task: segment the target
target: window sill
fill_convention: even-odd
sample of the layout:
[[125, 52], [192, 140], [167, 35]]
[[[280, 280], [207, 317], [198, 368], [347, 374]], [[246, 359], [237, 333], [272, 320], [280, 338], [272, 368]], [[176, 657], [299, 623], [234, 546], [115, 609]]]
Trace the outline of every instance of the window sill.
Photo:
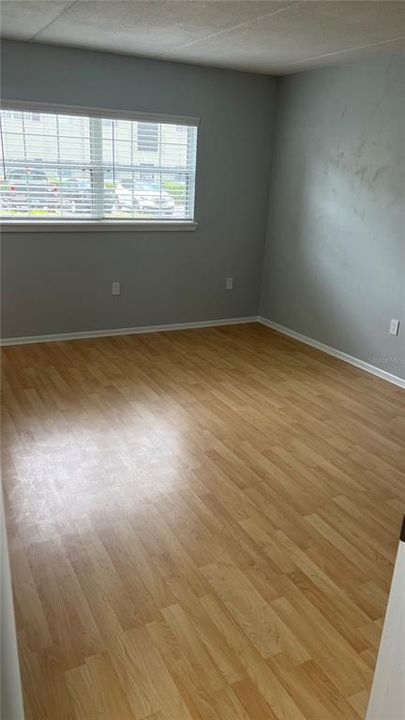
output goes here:
[[62, 232], [103, 231], [126, 231], [139, 232], [152, 231], [156, 232], [177, 231], [193, 231], [198, 228], [198, 224], [194, 221], [180, 221], [176, 220], [170, 221], [163, 220], [139, 221], [100, 220], [98, 221], [87, 220], [75, 221], [17, 221], [8, 220], [0, 222], [0, 228], [1, 232]]

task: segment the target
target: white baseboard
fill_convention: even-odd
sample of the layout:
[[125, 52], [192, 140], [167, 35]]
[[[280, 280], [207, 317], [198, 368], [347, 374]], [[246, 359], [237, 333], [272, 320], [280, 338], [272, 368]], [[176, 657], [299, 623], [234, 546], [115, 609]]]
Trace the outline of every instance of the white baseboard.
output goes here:
[[332, 347], [308, 337], [268, 319], [262, 316], [247, 316], [243, 317], [179, 323], [99, 330], [20, 337], [0, 339], [0, 346], [7, 346], [48, 342], [53, 342], [125, 335], [142, 334], [190, 329], [243, 324], [257, 322], [274, 330], [326, 353], [391, 383], [405, 389], [405, 380], [395, 375]]
[[296, 340], [326, 353], [393, 384], [405, 389], [405, 380], [395, 375], [339, 350], [301, 334], [291, 329], [281, 325], [262, 316], [257, 317], [258, 322], [264, 325]]
[[199, 328], [244, 324], [258, 321], [257, 315], [245, 317], [200, 321], [158, 325], [143, 326], [76, 332], [43, 335], [7, 338], [0, 339], [0, 346], [7, 346], [48, 342], [54, 342], [81, 339], [86, 339], [124, 335], [141, 334]]

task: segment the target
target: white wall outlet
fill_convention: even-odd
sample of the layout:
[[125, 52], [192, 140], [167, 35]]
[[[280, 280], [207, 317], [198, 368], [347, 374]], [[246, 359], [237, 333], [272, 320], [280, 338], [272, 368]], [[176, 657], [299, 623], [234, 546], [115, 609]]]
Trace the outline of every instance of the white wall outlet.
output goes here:
[[231, 277], [227, 277], [225, 280], [225, 289], [228, 290], [232, 290], [233, 288], [233, 278]]
[[400, 321], [397, 319], [392, 318], [390, 324], [390, 328], [389, 330], [390, 334], [395, 336], [398, 335], [399, 331]]
[[118, 281], [113, 281], [112, 284], [112, 295], [116, 295], [114, 296], [120, 295], [121, 288], [120, 286], [120, 282]]

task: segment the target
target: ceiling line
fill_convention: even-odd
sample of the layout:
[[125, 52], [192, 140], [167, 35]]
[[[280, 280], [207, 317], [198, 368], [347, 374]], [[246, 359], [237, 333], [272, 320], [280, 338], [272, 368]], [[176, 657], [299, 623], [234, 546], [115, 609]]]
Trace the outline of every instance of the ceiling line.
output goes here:
[[280, 14], [295, 8], [297, 6], [301, 5], [303, 0], [297, 0], [286, 6], [272, 11], [267, 12], [264, 14], [242, 22], [238, 24], [206, 35], [202, 37], [176, 46], [177, 49], [187, 48], [211, 39], [211, 38], [221, 36], [239, 29], [260, 20], [276, 15]]
[[310, 56], [294, 63], [288, 64], [278, 68], [277, 72], [286, 69], [298, 67], [308, 61], [320, 59], [325, 58], [330, 56], [341, 55], [358, 50], [369, 48], [389, 43], [405, 40], [405, 35], [397, 37], [366, 44], [352, 47], [341, 50], [338, 50], [330, 52], [315, 56]]
[[41, 33], [52, 25], [54, 21], [60, 18], [63, 14], [69, 10], [76, 4], [80, 1], [78, 0], [73, 0], [73, 2], [70, 2], [67, 6], [62, 8], [58, 14], [30, 37], [29, 36], [28, 41], [32, 41], [33, 40]]
[[[295, 1], [284, 7], [267, 12], [264, 14], [227, 28], [209, 34], [178, 46], [179, 48], [186, 47], [202, 42], [216, 36], [228, 33], [238, 29], [244, 26], [273, 15], [277, 15], [290, 10], [311, 0], [295, 0]], [[52, 25], [58, 19], [75, 5], [83, 0], [73, 0], [68, 6], [64, 8], [51, 20], [47, 23], [39, 30], [35, 32], [32, 36], [28, 38], [28, 41], [32, 41], [41, 33]]]

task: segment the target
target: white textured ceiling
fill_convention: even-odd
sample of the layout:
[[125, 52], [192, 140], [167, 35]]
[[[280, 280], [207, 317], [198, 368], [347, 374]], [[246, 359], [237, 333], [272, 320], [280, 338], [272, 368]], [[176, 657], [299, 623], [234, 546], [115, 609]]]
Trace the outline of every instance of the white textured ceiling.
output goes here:
[[384, 0], [215, 0], [75, 0], [4, 0], [1, 4], [1, 32], [3, 37], [36, 42], [102, 50], [133, 55], [272, 74], [284, 74], [359, 58], [375, 52], [392, 52], [405, 51], [405, 1]]

